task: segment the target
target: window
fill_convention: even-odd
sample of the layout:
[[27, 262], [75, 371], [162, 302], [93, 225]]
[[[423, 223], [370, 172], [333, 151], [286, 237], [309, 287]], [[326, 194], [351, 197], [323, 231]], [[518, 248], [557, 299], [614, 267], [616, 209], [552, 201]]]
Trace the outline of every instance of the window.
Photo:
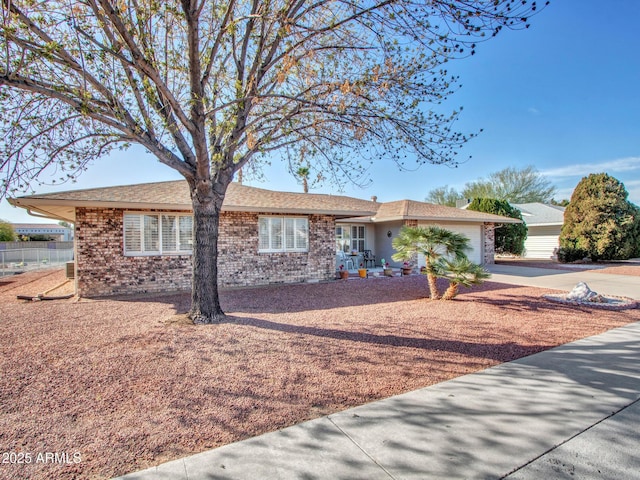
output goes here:
[[308, 251], [308, 218], [286, 217], [259, 217], [259, 252], [279, 252], [294, 251], [303, 252]]
[[363, 252], [366, 248], [365, 239], [365, 225], [336, 225], [335, 231], [336, 233], [336, 251], [350, 252], [353, 251]]
[[148, 214], [124, 213], [124, 254], [129, 256], [142, 255], [187, 254], [192, 253], [193, 220], [191, 215], [173, 214]]
[[351, 249], [359, 252], [363, 252], [365, 248], [365, 227], [361, 226], [351, 225]]
[[335, 227], [336, 235], [336, 251], [341, 251], [346, 252], [350, 251], [350, 245], [348, 231], [348, 227], [338, 225]]

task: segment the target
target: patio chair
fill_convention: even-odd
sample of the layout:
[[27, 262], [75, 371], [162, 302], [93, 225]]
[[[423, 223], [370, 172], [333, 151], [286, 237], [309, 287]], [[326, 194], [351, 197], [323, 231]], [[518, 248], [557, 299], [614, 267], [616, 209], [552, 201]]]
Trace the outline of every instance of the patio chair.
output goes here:
[[344, 251], [338, 251], [337, 254], [337, 258], [339, 263], [343, 264], [344, 266], [347, 270], [352, 269], [354, 269], [354, 264], [353, 259], [347, 256]]
[[367, 268], [369, 263], [370, 262], [371, 262], [373, 267], [375, 267], [375, 255], [373, 255], [371, 250], [364, 250], [363, 253], [363, 261], [365, 268]]

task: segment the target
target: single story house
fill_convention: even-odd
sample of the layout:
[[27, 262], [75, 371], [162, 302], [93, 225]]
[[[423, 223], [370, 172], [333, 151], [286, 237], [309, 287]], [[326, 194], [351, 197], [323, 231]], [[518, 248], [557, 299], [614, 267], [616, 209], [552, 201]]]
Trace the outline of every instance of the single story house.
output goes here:
[[[383, 257], [391, 263], [392, 241], [402, 226], [437, 225], [463, 233], [470, 238], [472, 247], [469, 257], [477, 263], [494, 263], [494, 225], [520, 221], [500, 216], [407, 200], [383, 203], [337, 195], [279, 192], [232, 183], [227, 190], [221, 214], [218, 269], [220, 286], [241, 286], [326, 280], [335, 278], [339, 252], [359, 253], [369, 249], [379, 262]], [[191, 202], [186, 181], [165, 182], [70, 191], [12, 198], [9, 202], [40, 216], [70, 222], [75, 225], [75, 282], [78, 295], [87, 297], [189, 289], [191, 280], [192, 221]]]
[[512, 206], [520, 210], [528, 229], [527, 238], [525, 241], [523, 257], [534, 259], [556, 259], [556, 251], [559, 246], [559, 238], [564, 221], [564, 207], [539, 203], [512, 204]]

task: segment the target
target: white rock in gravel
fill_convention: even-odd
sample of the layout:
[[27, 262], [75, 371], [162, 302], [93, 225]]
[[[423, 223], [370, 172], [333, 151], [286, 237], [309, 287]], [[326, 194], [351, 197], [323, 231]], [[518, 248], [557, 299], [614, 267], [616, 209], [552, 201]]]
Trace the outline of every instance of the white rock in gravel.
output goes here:
[[566, 297], [567, 300], [578, 301], [587, 301], [599, 295], [596, 292], [592, 291], [585, 282], [579, 282]]

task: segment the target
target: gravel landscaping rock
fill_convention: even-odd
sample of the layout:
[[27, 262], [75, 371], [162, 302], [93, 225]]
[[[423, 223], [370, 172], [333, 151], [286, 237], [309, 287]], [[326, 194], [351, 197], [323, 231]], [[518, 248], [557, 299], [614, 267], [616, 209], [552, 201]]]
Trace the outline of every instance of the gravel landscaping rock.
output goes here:
[[39, 294], [64, 279], [62, 272], [38, 272], [0, 279], [0, 320], [3, 333], [0, 348], [0, 442], [3, 452], [42, 453], [65, 453], [70, 463], [0, 464], [0, 479], [108, 478], [277, 429], [363, 403], [423, 387], [640, 320], [640, 309], [612, 312], [547, 302], [542, 296], [553, 291], [488, 282], [471, 290], [463, 289], [456, 301], [429, 301], [426, 279], [419, 275], [314, 284], [277, 286], [223, 291], [221, 301], [230, 321], [218, 325], [194, 326], [184, 318], [189, 305], [189, 294], [92, 300], [18, 301], [16, 294]]

